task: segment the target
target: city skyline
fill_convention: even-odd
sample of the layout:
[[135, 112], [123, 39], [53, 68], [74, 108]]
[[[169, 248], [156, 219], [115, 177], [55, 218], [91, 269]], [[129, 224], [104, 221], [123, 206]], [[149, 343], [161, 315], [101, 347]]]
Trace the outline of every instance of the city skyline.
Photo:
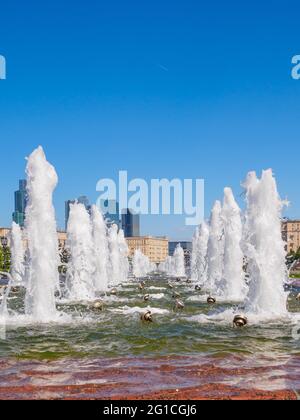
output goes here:
[[[0, 225], [9, 225], [13, 208], [11, 195], [17, 180], [24, 177], [25, 157], [41, 143], [49, 160], [55, 166], [60, 177], [55, 196], [58, 225], [64, 227], [64, 203], [67, 198], [87, 195], [93, 204], [97, 199], [96, 183], [101, 178], [117, 179], [118, 170], [127, 170], [131, 178], [205, 179], [205, 214], [207, 218], [215, 198], [222, 198], [224, 186], [232, 187], [241, 207], [243, 202], [241, 183], [249, 171], [273, 168], [282, 198], [287, 198], [292, 204], [284, 213], [292, 218], [300, 218], [300, 197], [297, 184], [297, 163], [292, 159], [300, 153], [298, 134], [300, 81], [292, 78], [292, 58], [299, 53], [297, 12], [299, 5], [292, 0], [283, 11], [280, 2], [274, 2], [272, 8], [255, 1], [246, 9], [237, 1], [201, 5], [196, 2], [154, 2], [155, 23], [146, 5], [133, 0], [129, 9], [121, 0], [113, 4], [92, 2], [88, 8], [83, 4], [74, 4], [71, 15], [67, 5], [55, 0], [46, 6], [38, 4], [29, 12], [25, 4], [4, 4], [1, 10], [2, 16], [0, 54], [6, 57], [7, 71], [6, 80], [0, 80], [1, 137], [2, 153], [1, 172], [3, 181], [1, 185]], [[179, 216], [157, 217], [142, 217], [143, 233], [164, 234], [175, 240], [190, 239], [193, 230], [184, 226], [184, 218]], [[17, 30], [11, 33], [10, 21], [16, 22]]]
[[[26, 179], [19, 179], [19, 190], [14, 192], [14, 211], [11, 220], [6, 224], [0, 224], [0, 228], [10, 228], [13, 221], [23, 227], [24, 226], [26, 202]], [[156, 218], [167, 218], [173, 216], [164, 216], [160, 215], [156, 216], [152, 215], [142, 215], [138, 214], [134, 216], [138, 218], [138, 228], [134, 231], [140, 234], [132, 234], [126, 237], [135, 236], [142, 236], [146, 235], [161, 236], [168, 236], [171, 242], [191, 242], [195, 227], [190, 227], [190, 236], [174, 237], [176, 236], [169, 236], [163, 232], [154, 234], [152, 232], [144, 231], [141, 226], [140, 219], [149, 217]], [[117, 224], [120, 229], [126, 230], [125, 223], [125, 218], [129, 209], [123, 209], [122, 212], [119, 208], [119, 204], [116, 200], [116, 214], [114, 215], [110, 214], [108, 210], [105, 213], [104, 209], [109, 207], [107, 203], [115, 200], [101, 200], [101, 208], [103, 215], [107, 220]], [[68, 213], [69, 205], [78, 202], [84, 204], [87, 210], [90, 211], [92, 204], [88, 196], [84, 195], [80, 195], [78, 198], [64, 201], [64, 226], [59, 224], [59, 219], [57, 219], [57, 226], [58, 230], [66, 231], [67, 229]], [[300, 217], [289, 217], [286, 209], [284, 217], [288, 220], [299, 220]], [[285, 205], [285, 209], [289, 208], [290, 203], [288, 201]], [[209, 213], [205, 218], [208, 220], [210, 215]], [[182, 225], [182, 230], [186, 229]], [[21, 212], [23, 208], [24, 212]], [[127, 211], [125, 215], [125, 210]]]

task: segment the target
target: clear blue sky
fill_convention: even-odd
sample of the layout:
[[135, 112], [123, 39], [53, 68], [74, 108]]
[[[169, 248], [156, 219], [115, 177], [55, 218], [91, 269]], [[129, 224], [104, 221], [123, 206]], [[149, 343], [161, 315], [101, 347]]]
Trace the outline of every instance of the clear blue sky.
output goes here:
[[[98, 196], [94, 188], [99, 177], [116, 177], [118, 170], [127, 168], [130, 177], [155, 178], [159, 177], [206, 178], [206, 214], [215, 198], [221, 197], [223, 186], [232, 186], [237, 195], [241, 192], [240, 183], [248, 171], [272, 167], [277, 177], [281, 195], [292, 202], [288, 215], [300, 218], [299, 171], [300, 141], [300, 82], [291, 78], [291, 57], [300, 53], [299, 19], [300, 1], [225, 1], [176, 0], [126, 1], [122, 0], [26, 1], [11, 1], [0, 4], [0, 52], [7, 60], [7, 81], [0, 81], [1, 200], [0, 205], [0, 225], [9, 225], [13, 209], [13, 194], [19, 178], [23, 177], [26, 156], [38, 145], [42, 144], [50, 161], [56, 166], [60, 181], [55, 197], [59, 226], [64, 224], [64, 200], [86, 193], [93, 201]], [[191, 231], [185, 231], [182, 217], [159, 218], [143, 217], [143, 233], [165, 234], [178, 239], [188, 238]]]

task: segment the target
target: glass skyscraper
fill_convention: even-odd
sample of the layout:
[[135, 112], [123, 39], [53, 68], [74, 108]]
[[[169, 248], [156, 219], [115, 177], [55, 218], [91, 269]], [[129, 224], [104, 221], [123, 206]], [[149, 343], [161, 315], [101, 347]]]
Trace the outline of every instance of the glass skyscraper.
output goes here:
[[124, 209], [126, 210], [122, 210], [122, 229], [124, 230], [124, 234], [126, 238], [135, 237], [139, 237], [140, 235], [140, 215], [135, 213], [132, 210], [128, 209]]
[[13, 221], [22, 227], [24, 227], [25, 220], [25, 216], [27, 201], [27, 191], [26, 189], [27, 185], [27, 181], [25, 180], [20, 180], [19, 183], [19, 190], [14, 193], [15, 209], [14, 213], [13, 214]]
[[102, 213], [109, 227], [113, 224], [116, 224], [120, 229], [120, 216], [119, 203], [115, 200], [101, 200], [100, 205]]

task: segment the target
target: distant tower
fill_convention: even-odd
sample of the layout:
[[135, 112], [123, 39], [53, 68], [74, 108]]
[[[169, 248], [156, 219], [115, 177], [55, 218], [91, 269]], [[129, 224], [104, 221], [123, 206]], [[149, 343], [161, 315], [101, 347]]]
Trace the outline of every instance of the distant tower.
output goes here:
[[135, 237], [139, 237], [140, 235], [140, 215], [135, 213], [132, 210], [128, 209], [124, 209], [126, 210], [122, 210], [122, 229], [124, 230], [124, 234], [126, 238]]
[[101, 200], [100, 204], [101, 208], [101, 210], [105, 218], [106, 222], [109, 228], [112, 224], [116, 224], [119, 229], [121, 224], [120, 222], [120, 218], [119, 203], [115, 200]]
[[25, 220], [25, 216], [27, 201], [27, 191], [26, 189], [27, 185], [27, 181], [25, 180], [20, 180], [19, 183], [19, 190], [14, 193], [15, 206], [15, 210], [13, 214], [13, 221], [22, 227], [24, 227]]

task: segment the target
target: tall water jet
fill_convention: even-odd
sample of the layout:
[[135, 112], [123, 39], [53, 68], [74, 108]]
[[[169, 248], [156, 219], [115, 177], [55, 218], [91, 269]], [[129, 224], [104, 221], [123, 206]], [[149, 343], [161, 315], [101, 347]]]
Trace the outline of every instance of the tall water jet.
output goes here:
[[178, 277], [185, 277], [186, 275], [185, 266], [185, 262], [184, 253], [183, 249], [180, 244], [178, 244], [175, 249], [173, 257], [174, 265], [174, 275]]
[[107, 231], [107, 227], [102, 214], [96, 206], [92, 206], [91, 220], [92, 224], [92, 230], [94, 246], [95, 260], [95, 267], [94, 282], [96, 291], [104, 292], [108, 290], [108, 246]]
[[246, 192], [247, 208], [245, 216], [244, 245], [244, 252], [247, 258], [247, 270], [250, 276], [250, 280], [249, 291], [246, 300], [246, 311], [257, 315], [261, 317], [274, 318], [279, 318], [287, 315], [286, 298], [283, 285], [287, 275], [287, 270], [285, 262], [286, 255], [285, 246], [281, 233], [281, 215], [283, 204], [279, 196], [275, 179], [271, 170], [263, 171], [260, 181], [254, 172], [249, 173], [244, 185]]
[[166, 259], [166, 260], [159, 264], [159, 268], [158, 266], [159, 271], [160, 271], [167, 274], [168, 275], [172, 276], [174, 273], [174, 265], [173, 258], [172, 256], [168, 256]]
[[67, 248], [70, 253], [70, 260], [68, 266], [66, 282], [67, 290], [67, 298], [73, 301], [91, 300], [95, 298], [94, 282], [93, 281], [95, 273], [95, 263], [94, 248], [91, 223], [89, 215], [84, 205], [80, 203], [75, 203], [70, 205], [70, 212], [67, 230]]
[[148, 257], [144, 255], [140, 249], [136, 249], [133, 258], [133, 272], [134, 276], [138, 278], [141, 277], [145, 277], [151, 270], [151, 265], [150, 261]]
[[216, 201], [212, 209], [210, 223], [210, 232], [209, 236], [208, 245], [207, 258], [208, 270], [207, 274], [208, 278], [206, 287], [211, 293], [215, 293], [218, 288], [222, 278], [224, 249], [223, 226], [221, 215], [222, 209], [220, 201]]
[[198, 251], [198, 247], [200, 232], [200, 226], [197, 226], [192, 239], [192, 246], [191, 265], [191, 278], [196, 281], [197, 281], [198, 277], [198, 268], [197, 261]]
[[120, 279], [121, 283], [126, 282], [128, 277], [129, 271], [129, 262], [128, 260], [129, 250], [124, 234], [124, 230], [120, 229], [118, 234], [118, 238], [120, 257]]
[[52, 201], [53, 197], [53, 193], [57, 185], [58, 179], [56, 172], [53, 166], [47, 161], [42, 147], [39, 147], [29, 156], [26, 170], [27, 174], [27, 185], [28, 201], [26, 211], [26, 229], [28, 242], [29, 258], [27, 289], [25, 301], [25, 312], [36, 321], [43, 322], [47, 322], [56, 318], [57, 314], [55, 300], [55, 292], [59, 285], [59, 279], [58, 268], [59, 262], [58, 241], [55, 216], [55, 212]]
[[12, 225], [10, 241], [11, 257], [11, 274], [14, 284], [18, 285], [22, 285], [24, 283], [25, 271], [25, 252], [23, 242], [22, 231], [20, 226], [13, 221]]
[[192, 261], [191, 274], [193, 280], [199, 282], [203, 284], [207, 282], [207, 254], [209, 234], [209, 228], [208, 224], [204, 221], [196, 230], [193, 239]]
[[112, 285], [116, 285], [120, 283], [120, 254], [118, 234], [118, 228], [116, 224], [113, 224], [109, 230], [108, 238], [109, 248], [109, 255], [110, 259], [109, 264], [109, 284]]
[[224, 266], [222, 280], [220, 287], [219, 292], [226, 300], [241, 301], [245, 298], [246, 291], [245, 276], [243, 269], [244, 256], [241, 248], [242, 234], [242, 228], [241, 211], [230, 188], [224, 188], [224, 199], [222, 211], [222, 216], [224, 231]]

